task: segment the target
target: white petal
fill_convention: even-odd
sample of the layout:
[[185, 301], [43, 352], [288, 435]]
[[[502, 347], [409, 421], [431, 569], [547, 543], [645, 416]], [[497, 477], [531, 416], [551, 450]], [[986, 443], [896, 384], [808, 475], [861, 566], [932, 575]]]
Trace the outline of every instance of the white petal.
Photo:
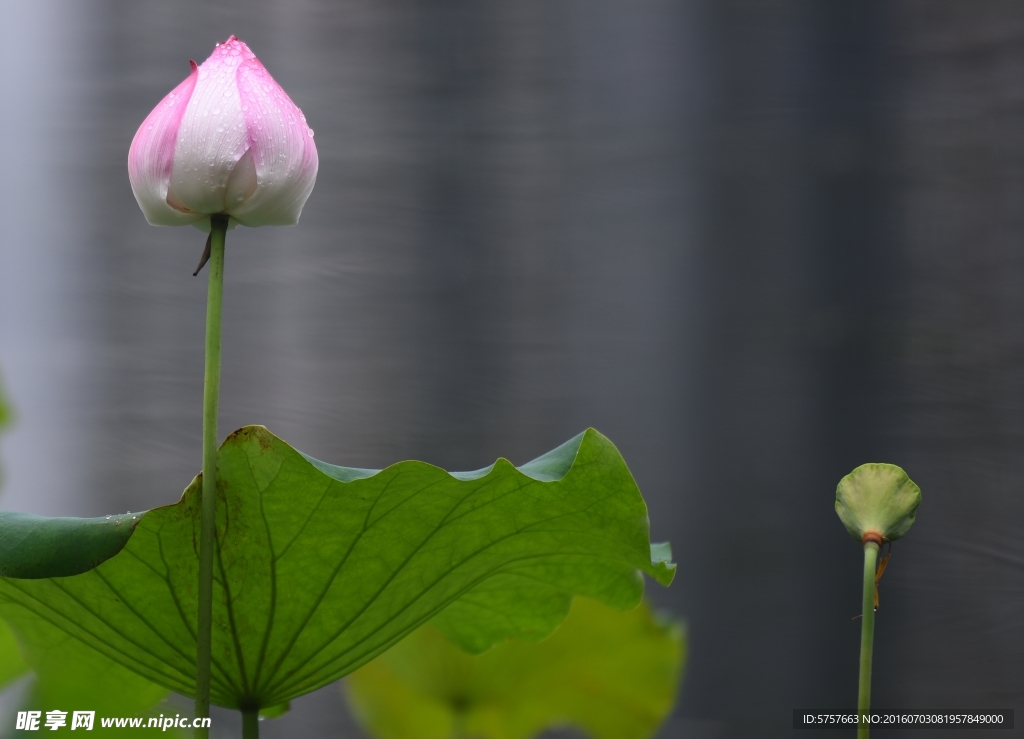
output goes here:
[[225, 212], [227, 186], [232, 170], [250, 146], [234, 74], [241, 61], [241, 55], [231, 55], [230, 44], [221, 44], [199, 69], [195, 88], [179, 127], [167, 199], [169, 206], [188, 213], [211, 214]]
[[252, 150], [248, 149], [236, 164], [228, 178], [225, 195], [225, 211], [229, 213], [235, 208], [241, 206], [256, 191], [258, 182], [256, 169], [253, 159]]

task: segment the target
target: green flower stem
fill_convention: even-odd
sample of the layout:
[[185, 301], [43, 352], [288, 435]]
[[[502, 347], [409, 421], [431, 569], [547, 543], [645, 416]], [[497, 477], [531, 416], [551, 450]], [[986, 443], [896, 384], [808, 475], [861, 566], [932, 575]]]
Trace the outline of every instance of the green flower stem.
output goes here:
[[242, 710], [242, 735], [243, 739], [259, 739], [259, 709]]
[[[858, 704], [858, 715], [864, 715], [870, 712], [872, 660], [875, 616], [874, 604], [876, 564], [879, 547], [878, 543], [868, 540], [864, 542], [864, 560], [861, 647]], [[870, 724], [860, 721], [858, 725], [858, 739], [868, 739]]]
[[[215, 542], [216, 469], [217, 461], [217, 430], [221, 360], [221, 329], [225, 241], [228, 219], [227, 215], [216, 215], [211, 218], [210, 257], [207, 309], [203, 417], [203, 456], [202, 503], [199, 575], [195, 717], [209, 717], [210, 704], [213, 561]], [[196, 728], [194, 732], [195, 739], [208, 739], [208, 728]]]

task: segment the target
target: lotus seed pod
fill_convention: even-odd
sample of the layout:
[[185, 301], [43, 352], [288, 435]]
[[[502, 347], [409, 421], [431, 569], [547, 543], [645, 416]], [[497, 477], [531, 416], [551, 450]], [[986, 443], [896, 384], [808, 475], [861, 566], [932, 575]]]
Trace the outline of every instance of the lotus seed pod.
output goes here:
[[892, 541], [903, 536], [914, 523], [917, 509], [921, 501], [921, 490], [899, 466], [881, 463], [868, 463], [860, 466], [842, 479], [837, 487], [835, 509], [846, 528], [857, 541], [864, 541], [878, 537], [882, 540]]

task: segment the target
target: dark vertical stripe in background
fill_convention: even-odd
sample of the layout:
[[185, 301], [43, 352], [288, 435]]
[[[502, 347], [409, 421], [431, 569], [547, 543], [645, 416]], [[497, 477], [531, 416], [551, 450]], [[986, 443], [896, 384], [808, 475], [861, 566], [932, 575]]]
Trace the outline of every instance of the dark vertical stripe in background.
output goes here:
[[[1024, 11], [1018, 3], [934, 0], [846, 3], [720, 0], [688, 3], [257, 0], [219, 3], [88, 0], [73, 7], [40, 0], [8, 9], [5, 96], [25, 114], [3, 118], [4, 177], [0, 290], [0, 367], [20, 424], [3, 440], [4, 506], [51, 514], [95, 515], [170, 503], [199, 469], [204, 281], [190, 277], [204, 242], [200, 231], [147, 227], [132, 197], [124, 167], [132, 134], [154, 104], [231, 32], [246, 40], [308, 116], [322, 160], [318, 182], [297, 229], [236, 229], [228, 235], [222, 430], [260, 422], [316, 458], [368, 468], [415, 456], [451, 469], [476, 469], [503, 455], [521, 464], [592, 424], [617, 442], [649, 501], [654, 539], [672, 541], [681, 568], [672, 589], [650, 591], [654, 601], [689, 620], [691, 654], [680, 703], [660, 737], [788, 737], [793, 707], [850, 708], [856, 692], [860, 551], [831, 510], [837, 480], [863, 461], [900, 463], [925, 491], [918, 524], [895, 549], [882, 585], [876, 649], [876, 702], [881, 708], [1024, 708], [1024, 443]], [[296, 702], [288, 717], [261, 725], [265, 737], [357, 735], [333, 686]]]

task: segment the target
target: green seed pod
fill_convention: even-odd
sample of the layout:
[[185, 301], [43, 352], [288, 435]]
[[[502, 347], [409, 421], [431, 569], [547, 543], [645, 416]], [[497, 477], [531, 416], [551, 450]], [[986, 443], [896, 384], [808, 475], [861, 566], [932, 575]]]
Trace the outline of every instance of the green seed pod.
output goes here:
[[846, 528], [857, 541], [865, 541], [865, 534], [875, 534], [883, 540], [893, 541], [903, 536], [914, 523], [916, 512], [921, 500], [921, 489], [910, 480], [904, 470], [895, 465], [880, 463], [868, 463], [860, 466], [842, 479], [837, 487], [835, 509]]

